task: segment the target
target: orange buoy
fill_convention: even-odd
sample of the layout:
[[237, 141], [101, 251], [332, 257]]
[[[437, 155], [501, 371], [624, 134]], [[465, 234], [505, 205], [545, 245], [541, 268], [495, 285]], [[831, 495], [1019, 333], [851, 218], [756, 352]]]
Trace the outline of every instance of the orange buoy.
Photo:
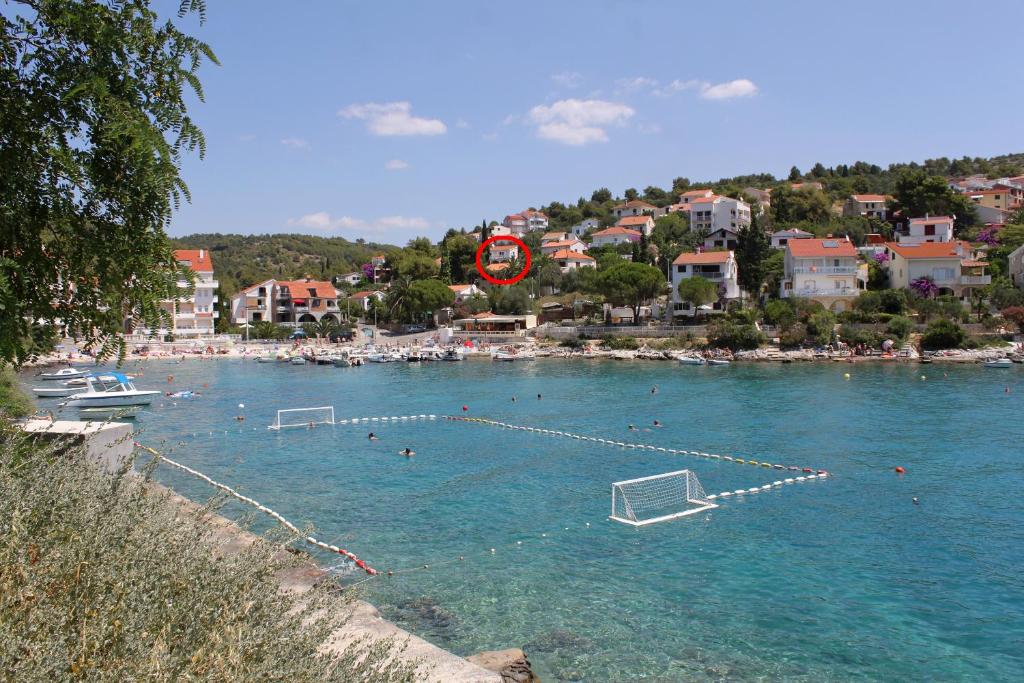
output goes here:
[[901, 466], [897, 466], [894, 471], [898, 474], [904, 474], [905, 472], [905, 468]]

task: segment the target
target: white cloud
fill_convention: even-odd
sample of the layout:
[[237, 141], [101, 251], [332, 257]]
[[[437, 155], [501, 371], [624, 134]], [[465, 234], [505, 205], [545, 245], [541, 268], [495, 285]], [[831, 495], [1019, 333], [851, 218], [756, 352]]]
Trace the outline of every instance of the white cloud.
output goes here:
[[440, 120], [411, 116], [411, 103], [404, 102], [353, 104], [339, 111], [338, 115], [344, 118], [363, 120], [367, 122], [366, 127], [370, 133], [380, 136], [432, 136], [447, 133], [447, 126]]
[[605, 127], [615, 125], [622, 126], [635, 114], [635, 110], [625, 104], [594, 99], [588, 100], [569, 99], [556, 102], [550, 105], [537, 105], [528, 112], [528, 120], [537, 126], [537, 133], [539, 137], [574, 146], [580, 146], [595, 142], [606, 142], [608, 138]]
[[580, 73], [566, 71], [551, 75], [551, 80], [558, 85], [570, 89], [579, 87], [582, 83], [583, 77]]
[[327, 212], [322, 211], [304, 215], [298, 218], [288, 219], [287, 226], [298, 229], [330, 234], [337, 234], [343, 232], [356, 233], [357, 236], [365, 234], [374, 234], [380, 237], [396, 238], [405, 236], [409, 233], [421, 233], [432, 227], [429, 221], [421, 217], [389, 216], [368, 220], [347, 216], [333, 217]]
[[651, 91], [654, 95], [666, 97], [682, 91], [700, 87], [706, 85], [697, 80], [692, 80], [683, 81], [676, 79], [662, 86], [657, 86]]
[[618, 92], [633, 92], [641, 90], [646, 90], [657, 87], [658, 81], [652, 78], [641, 76], [619, 79], [615, 83]]
[[747, 79], [737, 79], [730, 81], [713, 85], [706, 83], [702, 84], [700, 96], [705, 99], [717, 100], [738, 98], [754, 96], [758, 91], [758, 87], [751, 81]]
[[388, 170], [404, 170], [410, 168], [410, 164], [403, 160], [397, 159], [393, 159], [395, 160], [390, 160], [385, 163], [385, 168]]
[[295, 149], [309, 148], [309, 143], [304, 139], [296, 137], [288, 137], [280, 140], [280, 143], [285, 146]]

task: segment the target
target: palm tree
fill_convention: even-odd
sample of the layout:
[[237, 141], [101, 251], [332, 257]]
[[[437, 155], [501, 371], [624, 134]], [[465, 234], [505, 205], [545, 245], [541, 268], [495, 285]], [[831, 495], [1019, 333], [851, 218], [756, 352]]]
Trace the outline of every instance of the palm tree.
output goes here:
[[332, 318], [324, 318], [309, 325], [310, 328], [307, 333], [311, 332], [318, 337], [328, 338], [339, 329], [339, 323]]

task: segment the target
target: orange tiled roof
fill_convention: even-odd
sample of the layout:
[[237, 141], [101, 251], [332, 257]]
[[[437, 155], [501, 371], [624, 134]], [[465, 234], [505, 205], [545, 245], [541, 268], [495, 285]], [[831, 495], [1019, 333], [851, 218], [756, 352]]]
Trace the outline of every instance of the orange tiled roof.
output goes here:
[[889, 242], [885, 246], [906, 259], [936, 259], [951, 258], [962, 259], [964, 254], [970, 254], [972, 250], [969, 243], [957, 240], [952, 242], [925, 242], [914, 245]]
[[648, 203], [641, 200], [630, 200], [626, 202], [615, 206], [614, 209], [629, 208], [642, 208], [657, 209], [654, 205]]
[[352, 294], [350, 298], [356, 299], [360, 299], [367, 298], [372, 295], [376, 294], [380, 290], [364, 290]]
[[209, 250], [200, 249], [198, 250], [189, 250], [183, 249], [174, 251], [174, 256], [177, 261], [185, 261], [189, 262], [189, 268], [196, 272], [213, 272], [213, 267], [212, 258]]
[[487, 270], [496, 271], [504, 270], [509, 267], [509, 263], [495, 263], [487, 266], [486, 267]]
[[693, 190], [681, 193], [680, 197], [701, 197], [706, 196], [710, 189], [700, 189], [698, 190]]
[[642, 215], [644, 216], [631, 216], [623, 217], [617, 221], [617, 225], [627, 226], [632, 225], [646, 225], [653, 220], [650, 216]]
[[[295, 281], [278, 281], [278, 286], [288, 287], [292, 296], [301, 298], [308, 296], [314, 296], [322, 298], [332, 298], [337, 296], [335, 287], [329, 282], [309, 280], [299, 280]], [[308, 289], [313, 289], [315, 294], [311, 295]]]
[[855, 194], [851, 196], [855, 201], [862, 202], [885, 202], [889, 199], [886, 195], [872, 194]]
[[798, 239], [787, 242], [787, 248], [794, 257], [801, 258], [836, 256], [841, 257], [857, 257], [856, 247], [848, 240], [844, 238], [827, 238], [825, 239]]
[[673, 261], [673, 265], [688, 265], [719, 264], [726, 263], [733, 254], [729, 251], [710, 251], [712, 252], [692, 253], [685, 253], [681, 254]]
[[576, 260], [587, 261], [594, 261], [595, 259], [589, 255], [576, 252], [566, 249], [561, 249], [551, 254], [549, 258], [556, 259]]
[[642, 232], [619, 226], [613, 226], [594, 233], [593, 234], [594, 237], [600, 236], [623, 235], [628, 235], [640, 237]]

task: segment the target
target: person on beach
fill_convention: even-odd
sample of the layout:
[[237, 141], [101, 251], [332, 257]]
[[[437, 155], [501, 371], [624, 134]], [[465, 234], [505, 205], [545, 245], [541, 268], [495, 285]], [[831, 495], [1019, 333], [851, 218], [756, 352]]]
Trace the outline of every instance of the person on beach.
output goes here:
[[374, 440], [378, 440], [378, 437], [372, 432], [371, 431], [368, 435], [368, 440], [372, 441]]

